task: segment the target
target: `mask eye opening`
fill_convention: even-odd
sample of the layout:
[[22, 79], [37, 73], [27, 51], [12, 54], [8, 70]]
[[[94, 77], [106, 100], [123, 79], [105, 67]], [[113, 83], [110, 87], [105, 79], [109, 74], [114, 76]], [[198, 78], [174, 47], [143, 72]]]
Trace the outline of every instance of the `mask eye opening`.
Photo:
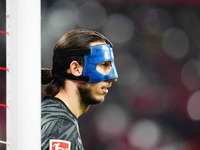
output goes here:
[[110, 74], [110, 73], [112, 69], [112, 62], [110, 61], [107, 61], [99, 63], [96, 67], [97, 72], [102, 73], [100, 74], [106, 75]]

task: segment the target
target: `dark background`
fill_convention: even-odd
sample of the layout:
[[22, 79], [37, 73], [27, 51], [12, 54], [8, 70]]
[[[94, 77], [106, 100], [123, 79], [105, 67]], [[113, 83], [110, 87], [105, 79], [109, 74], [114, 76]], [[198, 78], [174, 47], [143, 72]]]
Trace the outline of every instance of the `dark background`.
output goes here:
[[[79, 119], [82, 138], [84, 144], [85, 150], [200, 150], [200, 1], [196, 0], [83, 0], [41, 0], [42, 14], [41, 20], [42, 52], [42, 67], [47, 67], [51, 68], [52, 50], [57, 41], [62, 35], [75, 28], [86, 28], [98, 31], [108, 37], [110, 41], [114, 44], [115, 61], [119, 76], [118, 82], [114, 83], [108, 94], [104, 103], [100, 105], [92, 106], [87, 113], [83, 114]], [[6, 99], [6, 75], [5, 71], [0, 71], [0, 103], [5, 103]], [[6, 56], [5, 39], [6, 35], [0, 34], [0, 67], [6, 67]], [[5, 108], [0, 108], [0, 140], [6, 140], [5, 128]], [[0, 1], [0, 30], [5, 30], [5, 1]], [[4, 150], [6, 147], [0, 144], [0, 149]]]

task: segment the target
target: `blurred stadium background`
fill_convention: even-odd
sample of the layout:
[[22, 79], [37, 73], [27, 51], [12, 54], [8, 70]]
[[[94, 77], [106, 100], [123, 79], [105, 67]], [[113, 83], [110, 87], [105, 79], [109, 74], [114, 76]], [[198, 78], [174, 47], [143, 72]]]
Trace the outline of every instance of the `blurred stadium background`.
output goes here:
[[[51, 68], [52, 50], [57, 41], [62, 35], [71, 30], [77, 28], [86, 28], [98, 31], [108, 37], [114, 43], [115, 62], [120, 77], [117, 83], [114, 83], [107, 96], [106, 100], [103, 104], [94, 106], [84, 115], [80, 116], [80, 129], [85, 150], [200, 150], [200, 0], [83, 0], [41, 0], [42, 12], [41, 20], [42, 52], [42, 67], [47, 67]], [[6, 35], [0, 34], [0, 67], [6, 67]], [[0, 107], [0, 140], [6, 141], [6, 113], [5, 109]], [[0, 71], [0, 103], [6, 103], [6, 75], [5, 71]], [[0, 0], [0, 30], [5, 30], [5, 0]], [[5, 146], [0, 143], [0, 150], [4, 150]]]

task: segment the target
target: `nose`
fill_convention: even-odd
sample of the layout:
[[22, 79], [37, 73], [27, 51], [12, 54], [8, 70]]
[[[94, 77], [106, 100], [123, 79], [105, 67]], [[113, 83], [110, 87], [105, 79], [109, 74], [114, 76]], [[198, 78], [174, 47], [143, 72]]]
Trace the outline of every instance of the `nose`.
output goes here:
[[118, 79], [117, 78], [113, 78], [113, 79], [106, 80], [109, 82], [117, 82]]

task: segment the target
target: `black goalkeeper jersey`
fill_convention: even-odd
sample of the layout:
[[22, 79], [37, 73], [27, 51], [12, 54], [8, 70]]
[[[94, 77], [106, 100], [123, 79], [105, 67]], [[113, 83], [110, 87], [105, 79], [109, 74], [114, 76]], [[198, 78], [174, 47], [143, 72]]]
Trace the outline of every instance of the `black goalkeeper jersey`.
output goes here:
[[[69, 150], [84, 150], [81, 138], [77, 119], [75, 116], [64, 103], [64, 102], [57, 98], [53, 97], [45, 96], [42, 102], [41, 111], [41, 149], [44, 150], [64, 149]], [[65, 143], [69, 143], [68, 148], [63, 148]]]

